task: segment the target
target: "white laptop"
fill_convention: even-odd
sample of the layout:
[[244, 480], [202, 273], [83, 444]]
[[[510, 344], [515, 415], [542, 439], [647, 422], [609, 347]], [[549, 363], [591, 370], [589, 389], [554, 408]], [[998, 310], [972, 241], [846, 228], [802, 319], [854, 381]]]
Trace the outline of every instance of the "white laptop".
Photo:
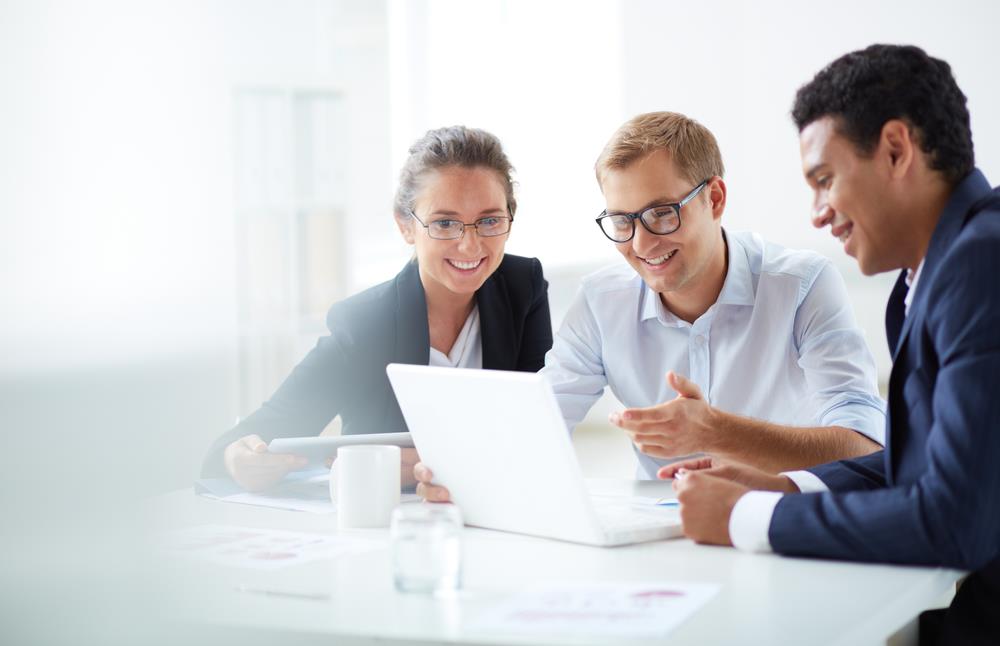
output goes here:
[[421, 459], [434, 471], [434, 481], [447, 487], [469, 525], [595, 545], [608, 546], [655, 540], [681, 535], [681, 524], [677, 509], [589, 495], [566, 426], [550, 385], [540, 374], [532, 373], [389, 364], [386, 371]]

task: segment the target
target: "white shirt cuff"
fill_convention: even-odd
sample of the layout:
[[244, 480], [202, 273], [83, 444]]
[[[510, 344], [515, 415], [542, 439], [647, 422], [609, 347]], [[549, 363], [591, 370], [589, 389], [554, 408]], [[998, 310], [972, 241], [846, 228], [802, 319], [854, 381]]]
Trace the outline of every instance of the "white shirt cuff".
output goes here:
[[774, 509], [783, 494], [779, 492], [752, 491], [743, 495], [734, 506], [729, 519], [729, 529], [730, 537], [734, 546], [742, 551], [767, 553], [772, 551], [768, 532]]
[[821, 479], [811, 472], [802, 470], [797, 471], [783, 472], [779, 475], [784, 475], [794, 482], [799, 489], [801, 493], [816, 493], [829, 491], [829, 489]]

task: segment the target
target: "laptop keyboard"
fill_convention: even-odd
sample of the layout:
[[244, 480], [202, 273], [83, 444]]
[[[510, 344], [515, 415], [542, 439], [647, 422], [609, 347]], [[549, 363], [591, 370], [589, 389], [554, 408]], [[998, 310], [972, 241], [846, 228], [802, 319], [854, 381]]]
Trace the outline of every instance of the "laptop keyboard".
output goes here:
[[639, 511], [632, 507], [614, 505], [599, 505], [594, 506], [601, 525], [607, 530], [620, 531], [627, 531], [658, 528], [671, 523], [677, 515], [666, 510]]

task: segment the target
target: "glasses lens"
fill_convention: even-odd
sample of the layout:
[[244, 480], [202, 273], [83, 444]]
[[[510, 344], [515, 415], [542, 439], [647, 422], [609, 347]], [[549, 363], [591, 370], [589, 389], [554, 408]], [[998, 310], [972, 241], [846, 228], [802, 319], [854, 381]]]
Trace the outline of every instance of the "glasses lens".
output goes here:
[[478, 234], [482, 236], [495, 236], [505, 234], [509, 229], [509, 225], [510, 221], [507, 217], [489, 217], [480, 219], [476, 223]]
[[680, 220], [677, 210], [671, 206], [663, 206], [649, 209], [643, 212], [641, 217], [644, 223], [650, 230], [656, 233], [663, 234], [672, 232], [678, 228]]
[[615, 241], [626, 241], [633, 235], [633, 228], [632, 219], [626, 215], [608, 215], [600, 219], [601, 226], [605, 234], [611, 239]]
[[428, 224], [428, 232], [432, 238], [441, 239], [454, 239], [462, 236], [464, 228], [463, 224], [456, 220], [437, 220]]

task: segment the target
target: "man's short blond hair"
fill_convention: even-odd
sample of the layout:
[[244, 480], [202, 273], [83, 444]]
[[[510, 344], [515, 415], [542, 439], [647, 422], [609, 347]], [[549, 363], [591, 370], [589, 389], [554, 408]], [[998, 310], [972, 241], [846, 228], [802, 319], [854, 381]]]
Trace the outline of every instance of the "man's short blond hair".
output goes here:
[[716, 139], [708, 129], [696, 121], [678, 113], [662, 111], [641, 114], [629, 120], [616, 131], [604, 148], [594, 166], [598, 184], [603, 185], [603, 179], [608, 171], [622, 169], [659, 149], [667, 150], [681, 174], [694, 184], [711, 177], [724, 175], [724, 167]]

